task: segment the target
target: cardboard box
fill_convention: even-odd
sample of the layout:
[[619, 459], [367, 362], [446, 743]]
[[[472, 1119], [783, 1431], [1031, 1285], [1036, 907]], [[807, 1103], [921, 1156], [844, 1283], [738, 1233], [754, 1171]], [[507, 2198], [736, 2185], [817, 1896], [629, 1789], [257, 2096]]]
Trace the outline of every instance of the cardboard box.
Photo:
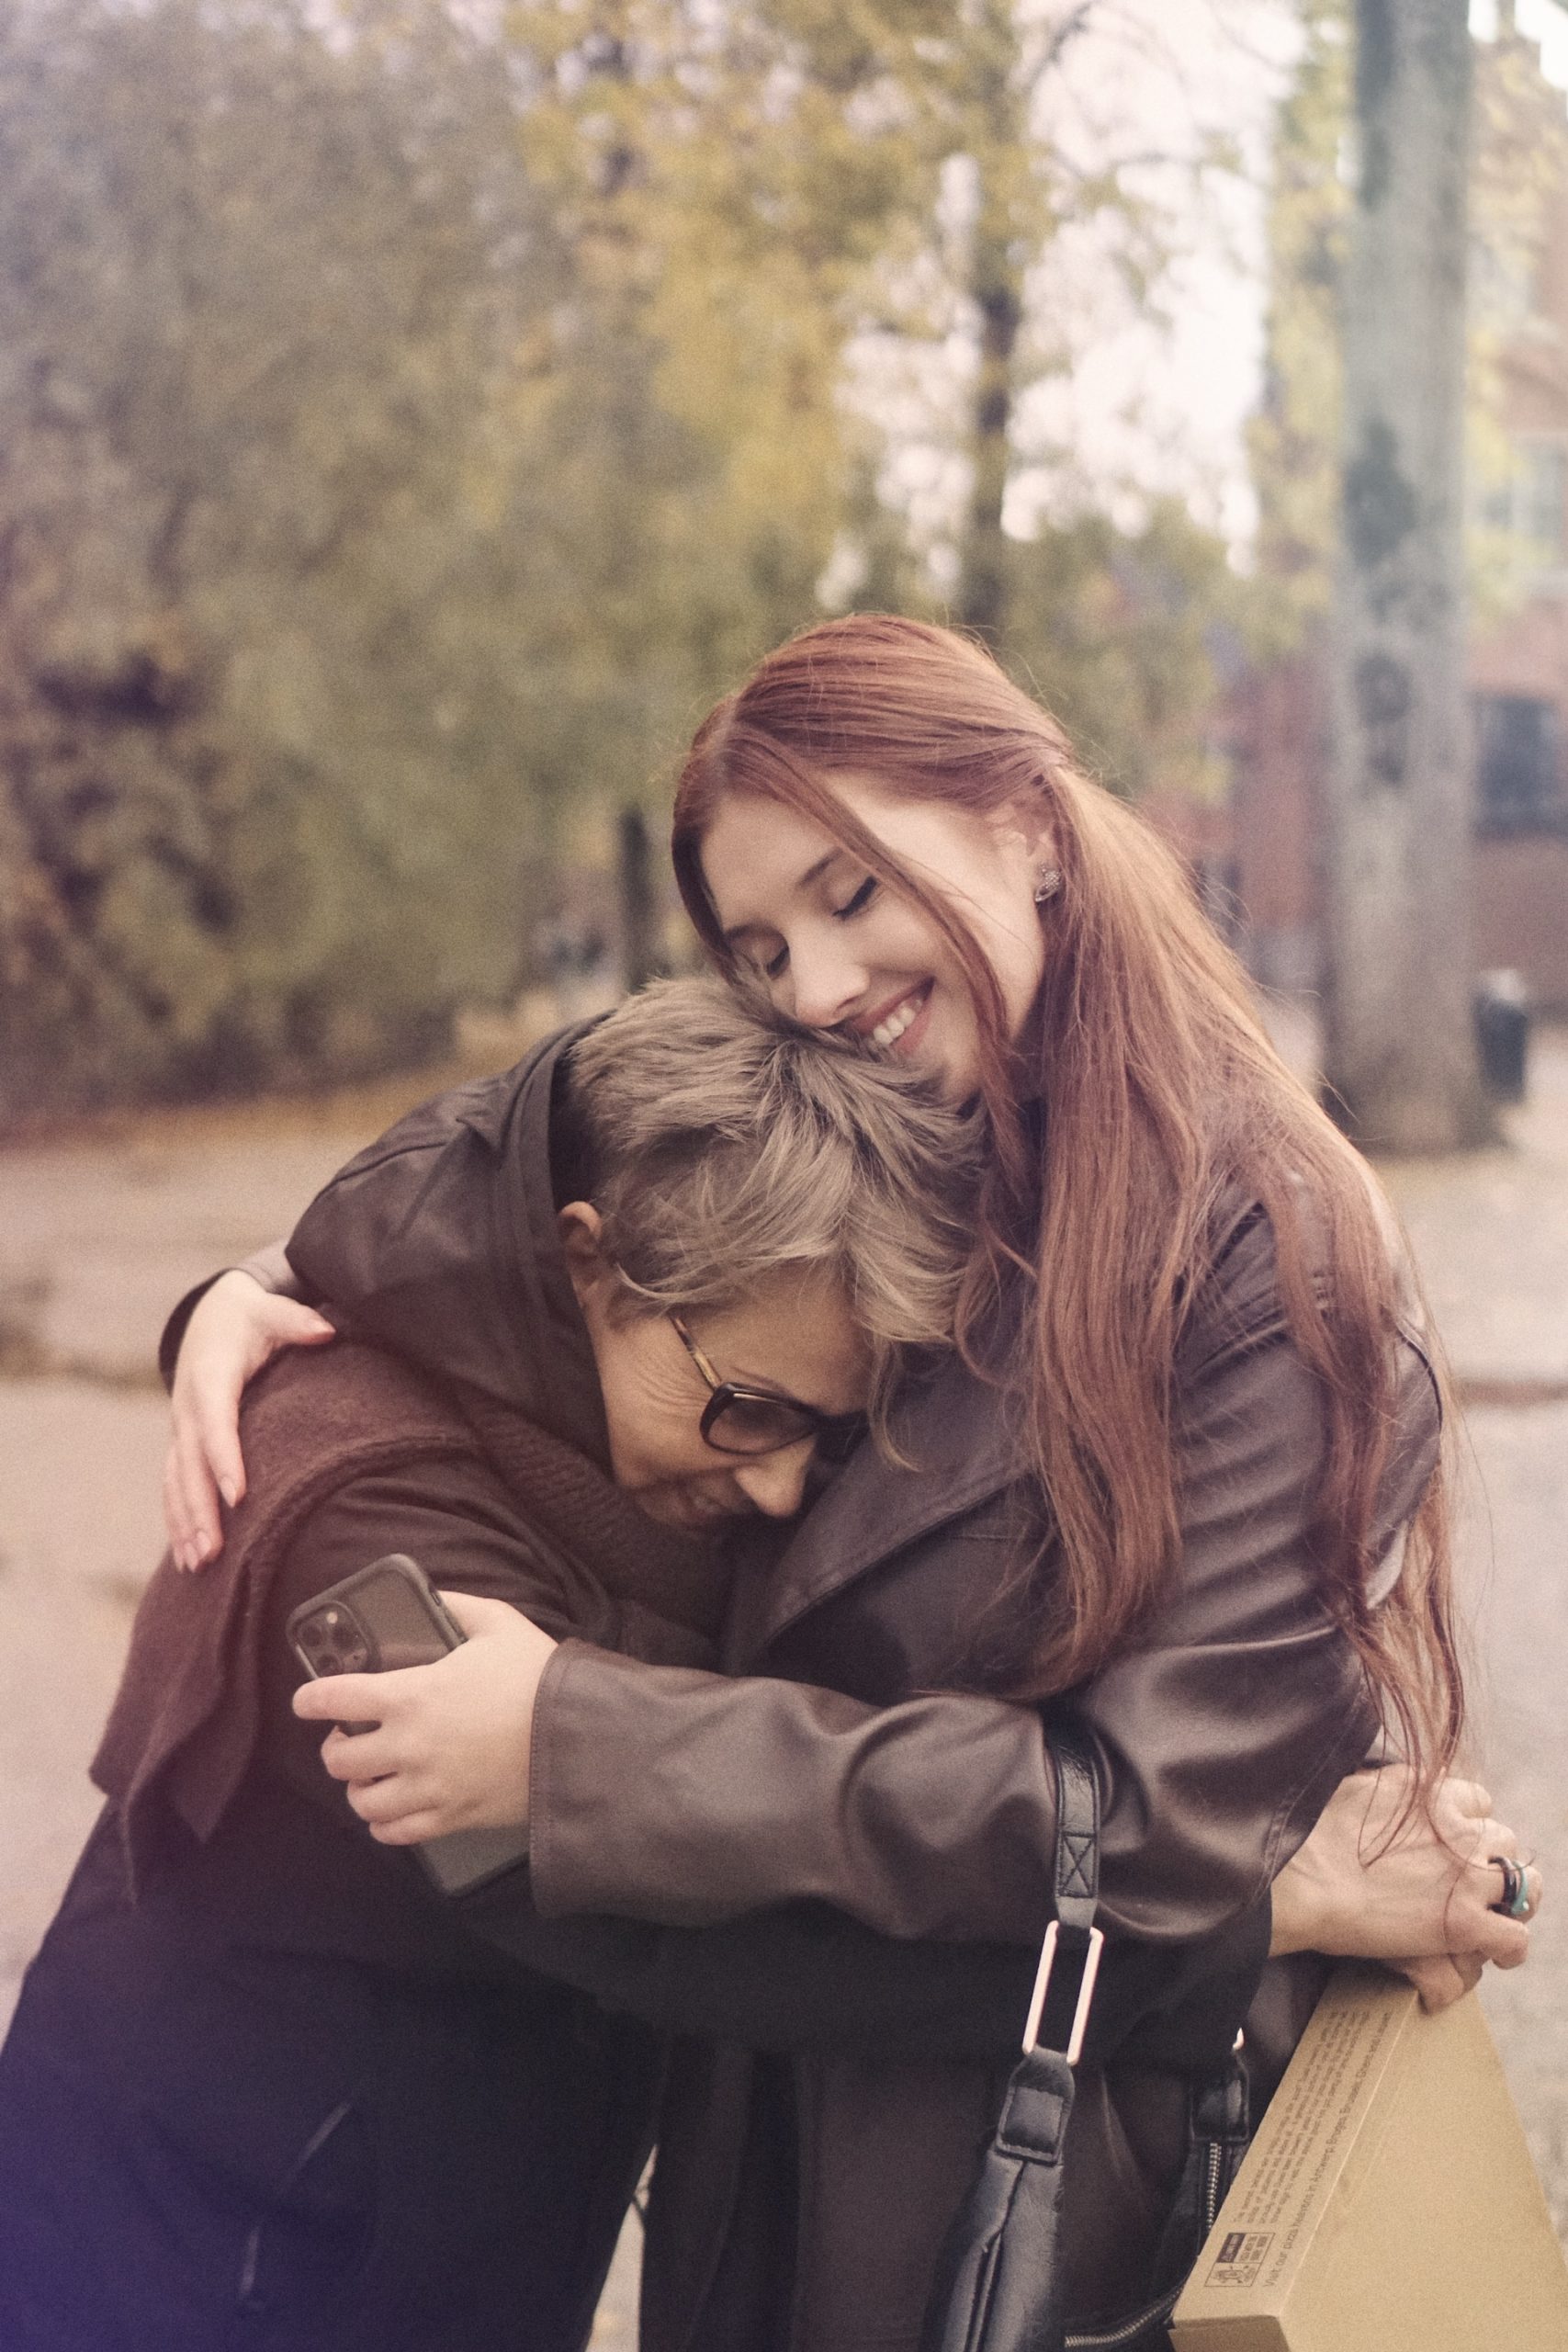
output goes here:
[[1374, 1968], [1348, 1964], [1335, 1971], [1171, 2319], [1173, 2352], [1568, 2352], [1568, 2273], [1484, 2018], [1473, 1995], [1436, 2017], [1424, 2016], [1413, 1988]]

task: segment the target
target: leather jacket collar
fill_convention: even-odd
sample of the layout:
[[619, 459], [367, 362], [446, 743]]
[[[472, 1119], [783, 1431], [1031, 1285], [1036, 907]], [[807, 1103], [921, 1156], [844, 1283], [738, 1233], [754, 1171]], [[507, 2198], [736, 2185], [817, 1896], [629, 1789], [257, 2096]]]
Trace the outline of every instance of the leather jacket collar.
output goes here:
[[[1008, 1391], [998, 1379], [971, 1370], [955, 1353], [911, 1385], [896, 1416], [895, 1437], [907, 1467], [890, 1464], [868, 1439], [814, 1504], [766, 1578], [738, 1578], [738, 1606], [731, 1631], [736, 1671], [746, 1671], [798, 1619], [928, 1533], [1013, 1486], [1019, 1476], [1020, 1453]], [[1016, 1325], [1004, 1315], [987, 1353], [990, 1365], [1006, 1362], [1006, 1335]]]

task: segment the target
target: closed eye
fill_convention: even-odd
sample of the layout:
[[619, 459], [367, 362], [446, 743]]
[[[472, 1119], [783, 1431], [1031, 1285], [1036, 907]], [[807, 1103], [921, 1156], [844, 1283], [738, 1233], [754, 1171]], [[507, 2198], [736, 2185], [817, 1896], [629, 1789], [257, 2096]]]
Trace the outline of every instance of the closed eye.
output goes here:
[[[880, 887], [879, 877], [869, 874], [843, 905], [829, 910], [834, 921], [847, 922], [864, 910], [873, 901]], [[760, 960], [758, 967], [768, 982], [775, 982], [782, 978], [787, 967], [789, 959], [787, 944], [782, 944], [771, 957]]]
[[841, 922], [849, 920], [862, 911], [870, 904], [879, 887], [879, 878], [874, 875], [867, 876], [849, 899], [840, 907], [831, 910], [834, 919]]

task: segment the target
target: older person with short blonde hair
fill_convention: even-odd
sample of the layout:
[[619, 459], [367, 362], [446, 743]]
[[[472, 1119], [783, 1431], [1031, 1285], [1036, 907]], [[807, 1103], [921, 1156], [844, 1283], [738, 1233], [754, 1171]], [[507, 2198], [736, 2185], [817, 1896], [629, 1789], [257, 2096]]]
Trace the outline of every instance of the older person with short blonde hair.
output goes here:
[[[284, 1634], [291, 1611], [382, 1555], [411, 1555], [433, 1576], [471, 1640], [444, 1660], [434, 1685], [468, 1730], [491, 1719], [506, 1623], [669, 1664], [711, 1664], [738, 1526], [793, 1517], [816, 1461], [865, 1442], [910, 1354], [943, 1345], [951, 1329], [976, 1166], [971, 1125], [862, 1049], [810, 1038], [711, 982], [677, 981], [547, 1043], [515, 1070], [415, 1112], [328, 1188], [321, 1230], [371, 1174], [381, 1210], [356, 1235], [367, 1263], [422, 1209], [433, 1249], [403, 1271], [395, 1306], [405, 1361], [383, 1353], [374, 1316], [347, 1317], [348, 1343], [281, 1359], [246, 1402], [250, 1494], [231, 1516], [223, 1566], [196, 1581], [165, 1562], [146, 1595], [95, 1773], [109, 1800], [26, 1986], [0, 2064], [0, 2342], [17, 2352], [206, 2352], [243, 2338], [279, 2352], [429, 2352], [436, 2345], [576, 2352], [651, 2135], [663, 2025], [791, 2038], [941, 2025], [969, 2039], [995, 1985], [990, 2034], [1004, 2041], [1029, 1960], [897, 1948], [833, 1918], [777, 1917], [709, 1940], [606, 1923], [556, 1930], [535, 1917], [522, 1865], [457, 1903], [355, 1821], [289, 1704], [299, 1674]], [[452, 1303], [435, 1204], [454, 1188], [486, 1226], [500, 1271], [475, 1335], [474, 1378], [432, 1379], [406, 1359], [449, 1347]], [[484, 1374], [483, 1351], [504, 1352], [509, 1402]], [[378, 1678], [389, 1726], [410, 1675]], [[294, 1255], [310, 1280], [316, 1229], [307, 1216]]]

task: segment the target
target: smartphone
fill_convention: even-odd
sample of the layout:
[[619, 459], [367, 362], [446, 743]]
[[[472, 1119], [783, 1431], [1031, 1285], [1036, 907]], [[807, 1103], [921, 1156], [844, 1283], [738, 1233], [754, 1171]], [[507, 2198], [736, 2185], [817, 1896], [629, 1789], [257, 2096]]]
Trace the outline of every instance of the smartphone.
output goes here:
[[[467, 1639], [415, 1560], [394, 1553], [367, 1565], [292, 1611], [285, 1628], [294, 1654], [312, 1679], [337, 1674], [384, 1671], [435, 1662]], [[412, 1849], [438, 1890], [447, 1896], [473, 1892], [526, 1859], [528, 1842], [526, 1826], [457, 1831], [424, 1842]], [[342, 1724], [346, 1734], [368, 1731], [370, 1724]]]

